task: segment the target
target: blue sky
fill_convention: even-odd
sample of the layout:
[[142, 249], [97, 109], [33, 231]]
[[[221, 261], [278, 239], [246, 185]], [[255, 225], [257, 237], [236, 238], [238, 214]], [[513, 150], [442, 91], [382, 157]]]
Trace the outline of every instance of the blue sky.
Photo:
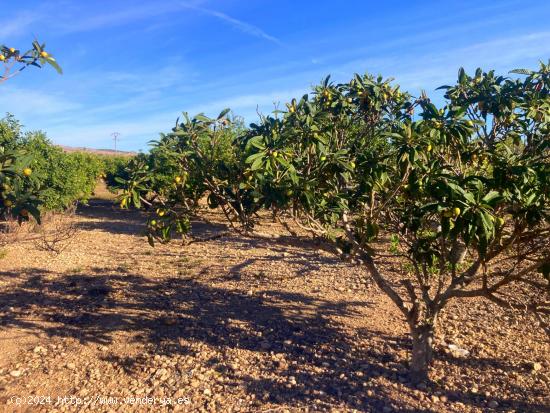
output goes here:
[[0, 113], [11, 111], [28, 129], [43, 129], [56, 144], [112, 149], [111, 132], [120, 132], [119, 149], [146, 150], [148, 141], [169, 130], [182, 111], [215, 115], [223, 108], [230, 107], [249, 122], [256, 120], [257, 107], [263, 114], [272, 110], [274, 102], [285, 102], [306, 92], [329, 73], [336, 81], [347, 80], [356, 72], [368, 72], [391, 77], [415, 95], [423, 88], [433, 95], [435, 87], [454, 81], [459, 66], [472, 70], [479, 66], [504, 72], [519, 67], [535, 68], [538, 61], [550, 59], [550, 2], [542, 1], [307, 1], [165, 0], [23, 1], [1, 0], [0, 43], [22, 48], [29, 44], [35, 36], [46, 43], [65, 71], [61, 77], [52, 70], [26, 70], [19, 76], [0, 85]]

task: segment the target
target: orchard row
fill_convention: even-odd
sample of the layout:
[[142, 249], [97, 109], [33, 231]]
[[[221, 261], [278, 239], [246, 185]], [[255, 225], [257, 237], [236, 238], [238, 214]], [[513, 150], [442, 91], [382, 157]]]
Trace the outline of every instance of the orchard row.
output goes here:
[[20, 124], [12, 115], [8, 115], [0, 120], [0, 213], [3, 219], [13, 217], [21, 222], [33, 217], [39, 222], [42, 211], [63, 211], [78, 202], [87, 202], [95, 189], [98, 179], [103, 178], [109, 179], [128, 162], [128, 157], [102, 156], [90, 153], [77, 152], [67, 153], [49, 141], [43, 132], [23, 132]]
[[[415, 377], [426, 378], [433, 350], [433, 337], [440, 311], [453, 299], [479, 296], [506, 307], [533, 311], [542, 326], [547, 326], [550, 309], [548, 298], [550, 267], [550, 65], [540, 64], [539, 70], [517, 70], [509, 77], [479, 70], [470, 76], [461, 69], [456, 84], [442, 87], [443, 104], [437, 107], [426, 94], [414, 97], [386, 78], [357, 74], [347, 83], [332, 83], [328, 77], [311, 92], [286, 104], [285, 110], [277, 110], [247, 127], [226, 108], [215, 118], [184, 113], [174, 129], [154, 143], [149, 154], [136, 157], [116, 182], [124, 189], [120, 206], [147, 207], [149, 242], [166, 242], [176, 235], [185, 237], [190, 229], [190, 217], [200, 212], [199, 200], [205, 198], [211, 208], [221, 208], [229, 224], [242, 233], [253, 234], [260, 210], [269, 210], [279, 219], [290, 220], [330, 243], [341, 257], [365, 266], [380, 289], [389, 296], [402, 313], [409, 326], [413, 343], [411, 369]], [[391, 255], [401, 259], [404, 270], [396, 283], [393, 275], [384, 273], [381, 264]]]

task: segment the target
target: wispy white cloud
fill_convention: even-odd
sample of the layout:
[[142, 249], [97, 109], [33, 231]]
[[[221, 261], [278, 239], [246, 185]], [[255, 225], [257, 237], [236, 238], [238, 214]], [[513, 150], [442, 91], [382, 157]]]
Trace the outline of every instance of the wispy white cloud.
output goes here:
[[0, 37], [2, 40], [11, 38], [22, 34], [26, 34], [34, 23], [41, 19], [42, 15], [38, 12], [25, 11], [18, 14], [12, 17], [4, 18], [0, 23]]
[[[139, 5], [133, 4], [129, 6], [117, 9], [111, 9], [107, 12], [90, 14], [82, 14], [80, 9], [73, 13], [70, 9], [67, 15], [57, 20], [56, 27], [64, 33], [84, 32], [102, 29], [110, 27], [121, 26], [134, 22], [159, 16], [176, 11], [183, 6], [172, 2], [162, 3], [151, 2]], [[194, 1], [189, 3], [191, 6], [200, 2]]]
[[[342, 50], [336, 55], [318, 56], [320, 63], [313, 68], [309, 67], [299, 71], [300, 75], [314, 79], [315, 73], [331, 74], [339, 80], [346, 80], [355, 72], [362, 73], [381, 74], [386, 77], [392, 77], [406, 89], [426, 89], [430, 90], [454, 80], [459, 67], [463, 66], [468, 70], [474, 70], [477, 66], [487, 69], [495, 69], [503, 74], [519, 65], [535, 66], [538, 59], [547, 60], [550, 56], [550, 31], [542, 31], [513, 36], [505, 36], [459, 46], [440, 49], [431, 47], [434, 41], [424, 43], [422, 47], [412, 46], [418, 39], [410, 39], [410, 46], [404, 40], [396, 39], [386, 45], [379, 45], [375, 50], [355, 49]], [[394, 47], [398, 42], [401, 47], [394, 53]], [[426, 38], [426, 33], [421, 36]]]
[[275, 90], [264, 93], [248, 94], [237, 95], [220, 99], [213, 99], [183, 109], [192, 116], [202, 113], [212, 117], [217, 116], [221, 110], [227, 108], [231, 109], [234, 114], [244, 118], [246, 122], [252, 122], [256, 120], [259, 113], [269, 114], [276, 108], [284, 108], [284, 103], [288, 102], [295, 97], [299, 97], [308, 92], [308, 88], [306, 84], [303, 88]]
[[[148, 84], [143, 81], [148, 78], [146, 72], [106, 72], [100, 79], [109, 89], [120, 88], [125, 91], [134, 90], [132, 95], [123, 94], [124, 98], [118, 98], [116, 93], [105, 103], [100, 105], [80, 103], [77, 96], [70, 99], [63, 95], [52, 95], [30, 90], [7, 87], [0, 96], [0, 109], [8, 108], [24, 120], [33, 120], [37, 113], [42, 119], [51, 118], [47, 123], [49, 135], [57, 142], [69, 145], [97, 147], [110, 147], [110, 133], [117, 131], [121, 133], [121, 147], [146, 149], [144, 145], [148, 140], [157, 138], [159, 132], [170, 130], [181, 110], [186, 110], [192, 115], [203, 112], [210, 116], [216, 116], [224, 107], [229, 107], [248, 121], [256, 119], [256, 110], [270, 112], [276, 103], [282, 104], [309, 91], [308, 83], [328, 73], [336, 74], [336, 81], [348, 79], [353, 72], [367, 71], [395, 77], [397, 82], [413, 92], [421, 88], [430, 90], [444, 83], [452, 82], [460, 65], [464, 65], [472, 70], [474, 64], [503, 71], [524, 64], [531, 67], [539, 56], [550, 56], [550, 32], [540, 32], [513, 37], [503, 37], [451, 49], [444, 52], [427, 52], [416, 55], [385, 56], [364, 58], [359, 55], [344, 64], [332, 61], [324, 62], [318, 67], [307, 66], [290, 74], [283, 70], [279, 76], [269, 78], [269, 83], [257, 81], [253, 84], [247, 84], [251, 93], [233, 94], [239, 89], [229, 85], [238, 84], [238, 78], [224, 85], [215, 82], [216, 98], [209, 95], [200, 96], [201, 92], [212, 89], [212, 85], [201, 83], [194, 87], [188, 85], [192, 98], [185, 98], [181, 91], [165, 96], [159, 90], [176, 87], [186, 74], [178, 73], [177, 66], [164, 68], [158, 82]], [[272, 84], [301, 86], [287, 89], [276, 89]], [[95, 89], [93, 84], [85, 87], [83, 93], [88, 88]]]
[[110, 148], [113, 146], [111, 135], [114, 131], [120, 133], [119, 143], [118, 147], [121, 149], [146, 149], [146, 143], [151, 140], [158, 138], [160, 132], [169, 132], [175, 123], [177, 113], [173, 113], [167, 112], [144, 116], [138, 119], [130, 119], [99, 123], [85, 120], [77, 125], [70, 127], [64, 125], [60, 125], [48, 128], [48, 134], [56, 143], [71, 146], [89, 147], [98, 148]]
[[[172, 127], [181, 110], [186, 110], [192, 115], [202, 112], [214, 117], [222, 108], [229, 107], [248, 121], [256, 120], [256, 109], [269, 113], [277, 102], [282, 104], [309, 91], [309, 85], [331, 73], [335, 81], [347, 81], [354, 72], [369, 72], [393, 77], [407, 89], [425, 88], [429, 90], [444, 83], [452, 82], [459, 66], [464, 65], [471, 70], [473, 64], [503, 72], [516, 66], [533, 66], [537, 59], [550, 56], [550, 31], [495, 38], [478, 43], [467, 33], [485, 27], [489, 19], [462, 22], [460, 28], [436, 25], [430, 19], [430, 27], [417, 27], [418, 22], [411, 20], [410, 27], [394, 28], [396, 32], [372, 43], [346, 41], [346, 33], [334, 33], [332, 37], [302, 37], [293, 47], [283, 48], [273, 47], [219, 76], [216, 71], [200, 65], [211, 61], [203, 56], [198, 60], [186, 56], [184, 48], [176, 50], [177, 58], [144, 60], [137, 66], [113, 65], [106, 68], [95, 62], [74, 72], [67, 71], [60, 84], [56, 78], [51, 85], [38, 83], [36, 89], [30, 89], [26, 83], [17, 88], [8, 83], [0, 93], [0, 113], [7, 108], [31, 127], [45, 127], [49, 135], [57, 142], [69, 145], [95, 147], [108, 147], [113, 144], [110, 135], [113, 131], [121, 132], [121, 147], [145, 149], [146, 142]], [[74, 33], [80, 31], [97, 31], [138, 21], [140, 27], [152, 23], [164, 27], [201, 15], [214, 19], [216, 24], [225, 24], [249, 36], [276, 44], [282, 44], [279, 39], [261, 28], [212, 8], [206, 8], [201, 1], [168, 0], [158, 5], [142, 1], [131, 7], [126, 3], [104, 1], [107, 8], [89, 7], [90, 13], [81, 12], [84, 6], [74, 4], [52, 23], [53, 6], [41, 15], [16, 15], [12, 20], [20, 19], [19, 23], [10, 25], [10, 20], [0, 24], [0, 36], [22, 34], [21, 28], [29, 29], [38, 22], [50, 25], [55, 34]], [[178, 18], [153, 18], [176, 13]], [[333, 45], [350, 45], [349, 48]], [[500, 19], [499, 24], [508, 22]]]
[[8, 85], [4, 85], [0, 98], [0, 113], [11, 112], [18, 116], [29, 117], [39, 115], [44, 115], [48, 116], [62, 114], [68, 111], [78, 110], [82, 108], [81, 104], [77, 102], [60, 95], [51, 94], [33, 90], [12, 87]]
[[282, 45], [282, 42], [277, 38], [265, 32], [265, 31], [258, 27], [243, 21], [230, 16], [224, 13], [214, 10], [202, 7], [194, 6], [184, 3], [183, 6], [192, 9], [217, 18], [229, 24], [244, 33], [260, 38], [264, 39], [279, 45]]
[[[292, 97], [299, 96], [307, 92], [307, 88], [266, 92], [265, 94], [245, 94], [237, 96], [211, 100], [186, 108], [179, 108], [174, 105], [172, 109], [149, 112], [138, 117], [131, 115], [123, 116], [114, 106], [109, 108], [120, 114], [115, 119], [107, 120], [98, 118], [99, 113], [95, 110], [89, 110], [59, 96], [49, 96], [26, 90], [11, 91], [8, 96], [0, 95], [0, 108], [5, 107], [4, 103], [16, 95], [21, 96], [21, 102], [28, 100], [35, 102], [32, 106], [26, 107], [22, 104], [17, 106], [9, 105], [10, 109], [25, 124], [27, 120], [41, 124], [43, 119], [55, 116], [49, 123], [47, 130], [48, 136], [56, 142], [63, 145], [108, 148], [112, 145], [110, 134], [115, 131], [121, 133], [119, 149], [147, 149], [145, 145], [149, 140], [156, 139], [160, 132], [168, 132], [173, 126], [177, 117], [181, 115], [180, 109], [186, 109], [191, 116], [201, 113], [205, 113], [209, 116], [215, 116], [223, 109], [227, 107], [233, 109], [235, 114], [243, 116], [249, 121], [256, 119], [256, 110], [269, 112], [274, 109], [274, 105], [289, 101]], [[142, 101], [138, 106], [147, 109]], [[41, 119], [36, 119], [36, 113], [40, 113]], [[124, 105], [124, 101], [119, 104]]]
[[[550, 55], [550, 31], [545, 31], [517, 36], [502, 37], [457, 48], [438, 53], [426, 54], [412, 64], [409, 68], [399, 67], [396, 73], [389, 73], [397, 78], [396, 80], [410, 88], [431, 88], [454, 81], [459, 67], [463, 66], [470, 71], [478, 67], [485, 69], [494, 69], [504, 74], [517, 67], [515, 65], [534, 67], [539, 59], [547, 59]], [[408, 57], [407, 61], [414, 61]]]
[[[106, 13], [97, 13], [90, 15], [82, 15], [70, 12], [65, 16], [59, 16], [56, 20], [56, 28], [64, 33], [68, 33], [83, 32], [97, 30], [109, 27], [122, 26], [134, 22], [178, 12], [182, 10], [191, 10], [214, 17], [230, 25], [243, 33], [281, 45], [281, 41], [277, 38], [267, 33], [259, 27], [244, 21], [237, 19], [222, 12], [201, 6], [205, 0], [188, 0], [190, 1], [178, 2], [169, 1], [162, 3], [147, 3], [140, 5], [131, 4], [131, 6], [116, 10], [110, 10]], [[161, 26], [170, 24], [170, 21], [157, 23], [155, 26]], [[28, 22], [24, 21], [27, 25], [38, 19]], [[17, 29], [15, 24], [11, 30]], [[2, 33], [2, 28], [0, 28], [0, 33]]]

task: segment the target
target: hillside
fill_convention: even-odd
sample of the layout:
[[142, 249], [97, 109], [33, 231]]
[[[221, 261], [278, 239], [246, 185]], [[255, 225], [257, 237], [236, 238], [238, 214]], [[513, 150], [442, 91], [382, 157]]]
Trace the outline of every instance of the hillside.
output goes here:
[[111, 149], [101, 149], [82, 147], [75, 147], [59, 145], [65, 152], [87, 152], [96, 154], [101, 155], [124, 156], [133, 156], [137, 155], [137, 152], [131, 151], [123, 151], [119, 150], [115, 151]]

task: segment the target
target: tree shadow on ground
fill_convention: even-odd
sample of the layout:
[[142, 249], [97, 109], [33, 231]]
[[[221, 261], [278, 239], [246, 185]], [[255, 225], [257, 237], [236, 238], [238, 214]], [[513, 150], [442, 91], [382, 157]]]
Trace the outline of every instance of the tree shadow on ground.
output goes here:
[[[504, 360], [487, 357], [470, 357], [466, 358], [454, 356], [449, 352], [443, 351], [441, 347], [435, 347], [434, 352], [434, 360], [441, 365], [453, 365], [461, 369], [470, 378], [475, 382], [477, 377], [482, 375], [483, 371], [489, 369], [496, 375], [501, 375], [497, 379], [500, 386], [506, 386], [508, 393], [513, 395], [513, 398], [507, 397], [497, 394], [487, 396], [469, 391], [449, 390], [446, 386], [446, 380], [430, 381], [427, 385], [430, 394], [438, 394], [439, 397], [444, 396], [450, 401], [458, 401], [468, 405], [474, 406], [484, 411], [548, 412], [548, 408], [543, 404], [533, 403], [526, 400], [524, 388], [518, 385], [511, 385], [507, 376], [500, 373], [505, 372], [513, 372], [527, 374], [528, 370], [517, 365], [509, 363]], [[405, 350], [410, 354], [412, 347], [412, 339], [408, 336], [383, 334], [379, 331], [371, 331], [367, 329], [359, 329], [358, 334], [363, 337], [370, 337], [385, 343], [388, 353], [385, 357], [391, 357], [401, 350]], [[491, 408], [487, 405], [490, 400], [498, 402], [498, 408]], [[548, 396], [543, 392], [539, 392], [538, 396], [542, 399]]]
[[[146, 235], [146, 214], [142, 211], [133, 208], [125, 209], [120, 208], [117, 203], [107, 200], [93, 199], [86, 205], [79, 205], [75, 214], [88, 220], [77, 222], [76, 226], [78, 229], [91, 231], [96, 230], [117, 234], [131, 234], [141, 236]], [[191, 235], [199, 235], [203, 238], [208, 238], [225, 232], [229, 228], [225, 224], [206, 222], [199, 219], [192, 219], [192, 228]]]
[[[152, 279], [136, 274], [109, 275], [95, 274], [53, 275], [38, 269], [29, 269], [24, 273], [0, 272], [0, 279], [9, 278], [16, 281], [11, 289], [0, 293], [0, 328], [18, 327], [56, 337], [72, 337], [84, 343], [109, 344], [116, 332], [138, 332], [133, 340], [153, 345], [157, 354], [188, 354], [193, 351], [182, 342], [181, 338], [211, 345], [221, 349], [244, 349], [265, 355], [260, 378], [250, 377], [212, 359], [213, 364], [227, 377], [244, 385], [248, 393], [275, 404], [308, 405], [344, 405], [348, 409], [379, 411], [390, 404], [404, 412], [423, 411], [406, 407], [383, 387], [370, 387], [374, 393], [368, 397], [363, 384], [373, 378], [383, 376], [391, 382], [401, 382], [412, 391], [413, 387], [407, 380], [406, 367], [395, 358], [396, 350], [410, 348], [410, 341], [399, 336], [382, 338], [378, 332], [361, 331], [362, 336], [386, 340], [392, 345], [370, 346], [358, 343], [356, 332], [349, 331], [336, 320], [341, 317], [359, 316], [358, 308], [373, 305], [364, 301], [330, 301], [300, 293], [283, 292], [273, 289], [254, 294], [214, 287], [189, 278], [175, 277]], [[542, 411], [542, 406], [535, 406], [503, 398], [497, 399], [500, 405], [513, 407], [521, 411]], [[466, 394], [449, 394], [449, 397], [484, 409], [484, 401]], [[140, 367], [135, 359], [119, 360], [128, 372]], [[282, 354], [286, 361], [283, 367], [271, 354]], [[288, 387], [291, 376], [297, 384]], [[473, 374], [478, 366], [467, 366]]]
[[88, 220], [80, 221], [75, 224], [78, 229], [85, 230], [98, 230], [115, 234], [145, 234], [145, 221], [143, 213], [134, 209], [129, 209], [123, 210], [114, 202], [107, 200], [91, 199], [87, 205], [82, 204], [77, 207], [75, 214]]

